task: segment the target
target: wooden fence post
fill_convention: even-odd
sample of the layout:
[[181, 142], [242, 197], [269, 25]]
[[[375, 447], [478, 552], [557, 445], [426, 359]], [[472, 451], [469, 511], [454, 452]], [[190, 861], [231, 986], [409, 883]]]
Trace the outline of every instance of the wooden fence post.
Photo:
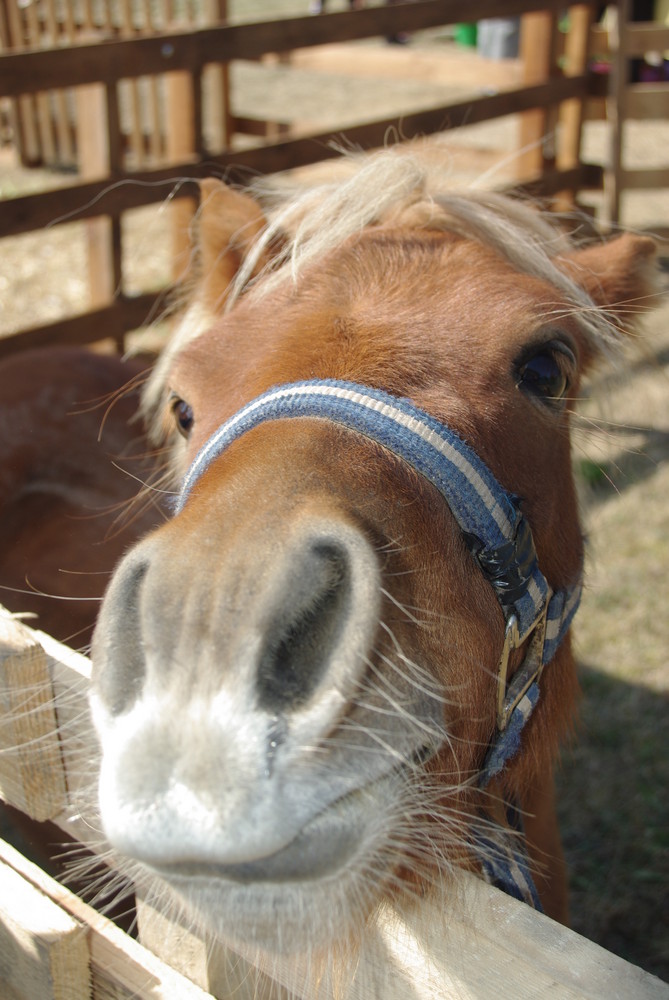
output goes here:
[[[106, 84], [94, 84], [84, 87], [77, 88], [77, 144], [80, 174], [83, 180], [95, 179], [113, 176], [112, 149], [120, 144], [112, 140], [112, 131], [119, 126], [108, 120], [116, 105], [116, 83]], [[86, 222], [86, 237], [88, 248], [88, 277], [90, 305], [94, 309], [112, 302], [121, 280], [120, 251], [120, 216], [92, 218]]]
[[[587, 68], [590, 32], [595, 18], [595, 12], [593, 3], [573, 5], [568, 10], [569, 24], [565, 42], [564, 63], [563, 72], [568, 76], [577, 76], [585, 72]], [[581, 142], [585, 108], [585, 99], [579, 98], [564, 102], [560, 110], [559, 127], [559, 141], [557, 149], [557, 168], [566, 170], [576, 167], [580, 161]], [[556, 206], [565, 210], [573, 206], [575, 200], [573, 192], [561, 192], [556, 198]]]
[[[524, 15], [521, 22], [520, 55], [523, 66], [523, 83], [527, 86], [547, 82], [555, 75], [557, 40], [557, 17], [554, 11], [541, 11]], [[554, 141], [551, 134], [555, 126], [555, 113], [553, 109], [544, 108], [526, 112], [521, 116], [520, 139], [521, 154], [518, 159], [518, 179], [525, 179], [537, 176], [549, 168], [554, 160]]]

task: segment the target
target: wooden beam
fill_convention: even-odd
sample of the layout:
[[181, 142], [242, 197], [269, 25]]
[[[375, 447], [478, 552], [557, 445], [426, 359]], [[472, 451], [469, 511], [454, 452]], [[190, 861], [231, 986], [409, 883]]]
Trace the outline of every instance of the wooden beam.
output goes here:
[[0, 737], [2, 744], [0, 755], [0, 797], [40, 821], [51, 819], [65, 808], [67, 803], [66, 779], [57, 732], [57, 724], [47, 660], [42, 646], [24, 624], [3, 609], [0, 618]]
[[525, 183], [510, 185], [504, 189], [504, 193], [512, 196], [519, 195], [534, 199], [550, 199], [562, 191], [601, 190], [603, 183], [603, 169], [600, 165], [582, 163], [577, 166], [567, 169], [555, 169], [544, 173], [535, 179]]
[[641, 169], [621, 168], [619, 174], [619, 181], [621, 190], [647, 190], [657, 188], [669, 188], [669, 167], [659, 167]]
[[[31, 51], [0, 56], [0, 96], [16, 96], [54, 88], [112, 80], [127, 79], [179, 70], [194, 71], [209, 63], [224, 63], [237, 59], [254, 59], [273, 51], [285, 51], [323, 44], [385, 35], [397, 30], [415, 31], [460, 21], [463, 15], [461, 0], [419, 0], [419, 2], [311, 17], [288, 18], [275, 21], [205, 28], [195, 31], [168, 33], [151, 37], [86, 44], [65, 50]], [[564, 6], [559, 0], [516, 0], [508, 5], [508, 14], [542, 10], [559, 11]], [[499, 15], [499, 0], [469, 0], [466, 17], [472, 21]]]
[[623, 98], [624, 104], [622, 114], [625, 119], [645, 120], [664, 119], [669, 119], [669, 85], [665, 83], [646, 83], [632, 84], [628, 86]]
[[[63, 886], [58, 883], [5, 842], [0, 840], [0, 860], [14, 871], [79, 925], [78, 940], [87, 945], [91, 981], [90, 992], [84, 995], [95, 1000], [177, 1000], [214, 1000], [211, 996], [174, 970]], [[57, 995], [57, 1000], [74, 1000], [77, 996], [66, 991]], [[27, 995], [32, 1000], [51, 1000], [49, 993]], [[4, 962], [0, 966], [0, 986], [3, 986]], [[18, 992], [17, 996], [23, 1000], [24, 994]]]
[[[520, 43], [520, 56], [524, 71], [524, 83], [529, 86], [546, 83], [556, 76], [555, 51], [556, 46], [557, 14], [553, 11], [541, 11], [525, 15], [522, 20]], [[520, 153], [517, 160], [517, 175], [520, 181], [537, 175], [554, 163], [554, 138], [551, 134], [556, 123], [555, 110], [551, 113], [550, 105], [527, 112], [522, 116], [520, 132]]]
[[[590, 31], [594, 20], [594, 3], [572, 5], [568, 10], [569, 25], [565, 43], [564, 65], [563, 70], [566, 76], [583, 75], [587, 70]], [[581, 142], [582, 130], [585, 113], [586, 95], [563, 103], [560, 110], [560, 130], [556, 162], [559, 169], [569, 169], [578, 165], [581, 158]], [[568, 197], [564, 206], [574, 199]]]
[[120, 296], [107, 306], [81, 314], [70, 316], [55, 322], [0, 338], [0, 358], [8, 356], [16, 351], [62, 344], [85, 345], [108, 339], [118, 341], [128, 332], [146, 326], [161, 315], [163, 305], [170, 297], [173, 288], [169, 287], [157, 293], [147, 293], [135, 296]]
[[2, 996], [24, 1000], [90, 1000], [90, 975], [87, 939], [80, 923], [26, 880], [6, 863], [0, 861], [0, 984]]
[[[346, 995], [348, 1000], [442, 1000], [453, 995], [464, 1000], [499, 1000], [501, 982], [505, 996], [527, 996], [530, 983], [533, 996], [549, 996], [555, 1000], [634, 998], [638, 1000], [667, 1000], [669, 989], [664, 983], [465, 872], [441, 883], [427, 894], [404, 903], [401, 913], [388, 905], [380, 910], [378, 922], [361, 938], [355, 973]], [[209, 995], [171, 970], [112, 924], [0, 841], [0, 859], [87, 927], [94, 995], [141, 1000], [202, 1000]], [[70, 785], [80, 780], [81, 755], [91, 735], [85, 688], [90, 674], [90, 661], [40, 632], [29, 639], [43, 643], [58, 704], [63, 703], [66, 743], [75, 738], [82, 745], [79, 752], [65, 755], [74, 771]], [[237, 950], [245, 961], [261, 970], [261, 984], [265, 975], [301, 996], [308, 964], [259, 955], [254, 947], [241, 944]], [[200, 977], [205, 973], [212, 982], [219, 969], [234, 968], [234, 952], [190, 931], [188, 936]], [[164, 923], [153, 926], [153, 943], [159, 950], [183, 937], [183, 928], [169, 929]], [[341, 983], [326, 974], [321, 983], [323, 1000], [333, 1000]], [[235, 997], [256, 996], [253, 972]], [[71, 807], [55, 821], [72, 833]], [[187, 954], [176, 961], [188, 964]]]
[[405, 138], [417, 137], [466, 125], [470, 125], [581, 96], [587, 85], [587, 76], [578, 76], [442, 106], [398, 117], [392, 117], [351, 127], [288, 140], [243, 151], [211, 155], [203, 162], [185, 161], [145, 172], [128, 172], [118, 179], [124, 182], [111, 185], [108, 180], [78, 184], [52, 191], [2, 201], [0, 236], [15, 235], [46, 226], [161, 202], [173, 191], [176, 176], [180, 180], [176, 197], [192, 197], [192, 191], [181, 182], [183, 178], [197, 179], [219, 171], [228, 174], [232, 169], [239, 178], [260, 173], [272, 173], [307, 165], [341, 155], [333, 144], [340, 142], [343, 134], [353, 145], [366, 149], [384, 146], [389, 130], [400, 128]]
[[655, 51], [663, 52], [669, 50], [669, 26], [665, 26], [659, 22], [629, 23], [626, 28], [626, 40], [625, 47], [629, 57], [641, 57], [648, 52]]
[[[110, 88], [116, 89], [116, 85], [95, 84], [76, 89], [77, 145], [80, 177], [84, 180], [107, 178], [112, 174], [110, 135], [114, 135], [115, 123], [108, 120], [107, 93]], [[92, 308], [101, 307], [113, 301], [118, 276], [115, 272], [113, 219], [97, 217], [86, 221], [86, 235], [89, 303]]]

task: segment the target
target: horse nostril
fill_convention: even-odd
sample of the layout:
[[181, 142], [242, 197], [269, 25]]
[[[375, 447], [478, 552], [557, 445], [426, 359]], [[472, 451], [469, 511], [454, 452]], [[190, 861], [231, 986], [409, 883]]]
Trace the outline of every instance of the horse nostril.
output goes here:
[[[144, 558], [138, 560], [133, 552], [116, 572], [105, 599], [93, 639], [92, 659], [93, 665], [93, 682], [96, 693], [111, 715], [116, 716], [130, 709], [141, 693], [145, 679], [146, 669], [140, 617], [140, 591], [150, 563]], [[120, 627], [108, 627], [113, 622], [120, 623]]]
[[321, 540], [311, 544], [301, 558], [294, 559], [279, 612], [271, 619], [259, 661], [257, 683], [261, 707], [277, 711], [298, 708], [308, 700], [324, 674], [345, 623], [350, 595], [350, 574], [348, 557], [344, 548], [335, 541]]

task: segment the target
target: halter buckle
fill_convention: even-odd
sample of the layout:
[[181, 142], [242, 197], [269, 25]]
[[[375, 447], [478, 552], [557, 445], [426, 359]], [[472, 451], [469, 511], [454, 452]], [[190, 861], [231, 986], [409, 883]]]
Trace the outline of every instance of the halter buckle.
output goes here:
[[[508, 618], [505, 631], [504, 643], [498, 666], [497, 714], [497, 728], [500, 733], [505, 730], [513, 712], [530, 686], [540, 678], [544, 666], [543, 658], [548, 608], [552, 593], [549, 591], [541, 611], [535, 620], [523, 634], [519, 632], [517, 615], [511, 614]], [[508, 684], [507, 679], [510, 654], [522, 646], [528, 639], [529, 642], [524, 660]]]

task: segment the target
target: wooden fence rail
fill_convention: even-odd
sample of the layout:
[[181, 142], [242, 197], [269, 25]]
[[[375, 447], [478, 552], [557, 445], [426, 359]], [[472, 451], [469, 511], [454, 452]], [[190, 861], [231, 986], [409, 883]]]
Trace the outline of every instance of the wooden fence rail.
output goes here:
[[[551, 995], [556, 1000], [669, 1000], [669, 986], [470, 875], [457, 888], [450, 884], [439, 898], [419, 901], [416, 914], [385, 914], [364, 949], [348, 1000], [497, 1000], [501, 995], [525, 998]], [[14, 986], [23, 1000], [143, 1000], [187, 1000], [215, 996], [225, 1000], [254, 996], [253, 973], [246, 960], [181, 924], [144, 893], [137, 899], [139, 944], [11, 847], [0, 842], [0, 899], [0, 954], [17, 958], [17, 962], [0, 962], [0, 985]], [[96, 828], [95, 816], [82, 810], [81, 782], [91, 755], [92, 734], [87, 702], [90, 661], [45, 635], [31, 630], [0, 607], [0, 799], [40, 820], [48, 819], [77, 840]], [[271, 968], [278, 982], [263, 973], [263, 996], [283, 996], [281, 986], [293, 986], [289, 972]], [[326, 988], [322, 1000], [331, 1000], [332, 993]], [[105, 851], [94, 832], [98, 850]]]
[[[122, 249], [121, 218], [130, 209], [164, 200], [169, 193], [186, 204], [175, 230], [185, 232], [197, 192], [191, 181], [211, 172], [237, 177], [288, 170], [338, 155], [331, 143], [342, 138], [342, 129], [244, 144], [235, 143], [230, 122], [218, 131], [224, 148], [211, 148], [205, 136], [203, 81], [213, 66], [223, 69], [236, 59], [255, 60], [272, 53], [391, 34], [399, 29], [413, 31], [450, 24], [463, 16], [460, 0], [422, 0], [412, 3], [349, 12], [248, 24], [222, 24], [159, 33], [2, 54], [0, 58], [0, 96], [18, 102], [27, 97], [70, 89], [94, 95], [87, 116], [90, 153], [80, 178], [58, 189], [0, 201], [0, 240], [75, 219], [88, 221], [91, 246], [96, 248], [91, 274], [91, 312], [14, 334], [0, 341], [0, 356], [21, 348], [67, 341], [81, 344], [111, 337], [121, 348], [124, 335], [154, 313], [162, 293], [137, 297], [126, 293]], [[345, 128], [345, 139], [363, 150], [384, 145], [392, 128], [407, 139], [510, 115], [534, 116], [523, 140], [535, 149], [519, 180], [532, 181], [534, 194], [547, 195], [601, 185], [601, 169], [579, 162], [580, 110], [589, 92], [584, 53], [571, 55], [563, 69], [556, 65], [558, 15], [564, 6], [555, 0], [472, 0], [467, 9], [468, 20], [505, 15], [526, 15], [533, 60], [529, 60], [525, 86]], [[172, 123], [173, 144], [158, 157], [126, 161], [119, 86], [134, 81], [159, 78], [177, 83], [178, 98], [169, 103], [182, 105], [187, 112]], [[578, 109], [571, 120], [569, 153], [556, 155], [538, 140], [556, 124], [561, 109]], [[592, 17], [592, 4], [580, 4], [569, 8], [582, 36]], [[218, 112], [229, 117], [229, 99]], [[532, 38], [544, 55], [537, 60]], [[145, 139], [140, 136], [134, 148], [144, 147]]]

